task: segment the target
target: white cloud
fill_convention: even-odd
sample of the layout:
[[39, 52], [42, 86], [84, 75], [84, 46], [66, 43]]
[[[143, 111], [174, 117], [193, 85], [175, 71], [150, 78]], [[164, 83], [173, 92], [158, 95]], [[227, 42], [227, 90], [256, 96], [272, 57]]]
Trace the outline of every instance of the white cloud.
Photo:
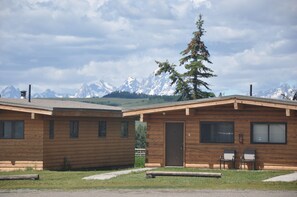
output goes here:
[[213, 26], [207, 29], [207, 33], [206, 35], [209, 41], [217, 42], [218, 41], [225, 42], [236, 41], [245, 39], [249, 39], [256, 33], [249, 29], [235, 29], [234, 27], [222, 26]]
[[[296, 81], [297, 37], [297, 5], [294, 0], [279, 1], [275, 0], [266, 0], [262, 1], [252, 0], [224, 0], [220, 1], [202, 0], [169, 0], [159, 1], [155, 0], [147, 1], [121, 0], [82, 0], [78, 1], [66, 0], [1, 0], [0, 5], [0, 67], [1, 71], [0, 86], [11, 85], [18, 85], [31, 82], [40, 89], [53, 88], [77, 87], [84, 82], [89, 82], [103, 79], [116, 85], [122, 82], [130, 75], [141, 79], [155, 70], [157, 66], [153, 60], [165, 61], [167, 58], [170, 62], [177, 63], [180, 58], [180, 51], [186, 47], [192, 36], [198, 14], [202, 13], [204, 18], [206, 34], [204, 38], [214, 64], [210, 65], [219, 77], [211, 79], [212, 88], [217, 91], [230, 89], [234, 92], [243, 92], [248, 83], [255, 83], [263, 88], [286, 81]], [[12, 78], [7, 76], [16, 76]]]
[[[87, 77], [91, 77], [96, 80], [101, 79], [109, 82], [117, 86], [124, 82], [129, 76], [140, 78], [145, 77], [149, 74], [153, 72], [152, 68], [156, 68], [155, 58], [154, 60], [152, 57], [133, 56], [113, 61], [109, 60], [110, 61], [92, 61], [85, 65], [80, 69], [78, 73]], [[140, 76], [139, 73], [144, 73]]]
[[206, 8], [211, 8], [212, 5], [210, 0], [190, 0], [192, 1], [194, 6], [198, 8], [204, 5]]
[[59, 42], [64, 44], [71, 43], [69, 44], [78, 43], [91, 42], [95, 42], [99, 40], [97, 38], [83, 37], [74, 36], [68, 35], [55, 35], [53, 40], [57, 42]]
[[261, 47], [248, 49], [238, 53], [230, 55], [215, 57], [213, 61], [214, 65], [213, 66], [216, 73], [219, 76], [210, 80], [210, 83], [216, 85], [213, 89], [217, 92], [234, 92], [234, 90], [242, 94], [248, 93], [248, 85], [253, 83], [258, 90], [275, 87], [284, 82], [288, 82], [292, 80], [296, 82], [297, 71], [294, 59], [297, 57], [297, 52], [291, 54], [279, 55], [275, 55], [273, 49], [277, 49], [276, 45], [277, 46], [281, 47], [283, 42], [280, 42], [275, 44], [267, 44], [267, 46], [263, 46]]

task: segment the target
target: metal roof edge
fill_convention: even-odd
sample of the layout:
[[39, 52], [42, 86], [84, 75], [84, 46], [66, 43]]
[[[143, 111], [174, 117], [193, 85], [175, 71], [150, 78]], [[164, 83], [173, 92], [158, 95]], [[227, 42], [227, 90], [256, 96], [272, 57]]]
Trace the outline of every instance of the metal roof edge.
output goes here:
[[4, 101], [0, 101], [0, 105], [3, 105], [15, 107], [20, 107], [28, 109], [35, 109], [46, 110], [51, 111], [54, 109], [51, 107], [47, 107], [35, 105], [30, 103], [31, 104], [16, 103]]
[[282, 100], [268, 98], [256, 97], [252, 96], [236, 95], [231, 95], [227, 96], [219, 97], [214, 97], [210, 98], [200, 99], [185, 101], [170, 102], [168, 103], [155, 104], [144, 106], [137, 107], [129, 109], [123, 109], [123, 112], [129, 112], [145, 110], [152, 109], [170, 107], [174, 107], [178, 106], [194, 104], [211, 102], [222, 101], [233, 99], [240, 100], [246, 100], [262, 102], [271, 103], [275, 104], [288, 105], [297, 106], [297, 102], [296, 101]]

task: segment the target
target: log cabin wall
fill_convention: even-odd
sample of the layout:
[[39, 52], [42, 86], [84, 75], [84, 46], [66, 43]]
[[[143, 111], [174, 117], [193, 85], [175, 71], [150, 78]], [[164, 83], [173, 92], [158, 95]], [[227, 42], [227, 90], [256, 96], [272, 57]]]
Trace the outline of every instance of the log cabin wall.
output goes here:
[[[44, 129], [44, 169], [68, 169], [91, 168], [111, 166], [123, 166], [134, 165], [135, 128], [134, 119], [110, 118], [95, 118], [63, 117], [49, 117], [45, 120]], [[72, 120], [79, 120], [79, 134], [78, 138], [70, 138], [69, 121]], [[106, 121], [107, 125], [106, 137], [98, 137], [98, 124], [99, 120]], [[129, 121], [128, 137], [121, 137], [121, 121]], [[54, 120], [54, 139], [49, 139], [49, 120]]]
[[35, 116], [33, 120], [30, 113], [12, 112], [13, 111], [0, 110], [0, 120], [3, 121], [8, 120], [12, 121], [19, 120], [24, 121], [24, 139], [0, 139], [0, 145], [1, 149], [0, 154], [0, 170], [3, 171], [19, 170], [20, 169], [24, 170], [30, 168], [39, 170], [43, 169], [43, 139], [43, 120], [39, 118], [41, 117]]
[[[163, 113], [144, 114], [144, 121], [148, 124], [147, 141], [147, 149], [146, 166], [165, 166], [165, 122], [178, 122], [183, 121], [185, 124], [184, 139], [184, 167], [191, 167], [219, 168], [219, 159], [222, 154], [224, 149], [231, 148], [237, 150], [236, 159], [236, 167], [239, 168], [239, 161], [244, 149], [248, 148], [252, 148], [256, 149], [256, 165], [257, 169], [286, 169], [297, 170], [297, 119], [296, 112], [293, 111], [290, 116], [286, 116], [286, 111], [283, 109], [279, 109], [246, 105], [239, 109], [235, 110], [233, 104], [213, 107], [208, 107], [193, 109], [190, 114], [186, 116], [185, 110], [180, 110]], [[252, 144], [250, 139], [251, 135], [251, 122], [280, 122], [287, 123], [287, 144]], [[234, 122], [234, 143], [229, 144], [217, 143], [200, 143], [200, 121], [223, 122]], [[239, 143], [239, 134], [243, 134], [243, 144]]]

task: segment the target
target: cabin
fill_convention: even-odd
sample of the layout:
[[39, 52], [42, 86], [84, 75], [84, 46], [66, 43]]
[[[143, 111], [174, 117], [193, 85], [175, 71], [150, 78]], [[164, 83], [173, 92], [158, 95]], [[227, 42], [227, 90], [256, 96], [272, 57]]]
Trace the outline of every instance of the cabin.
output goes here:
[[[124, 117], [137, 117], [142, 121], [147, 123], [147, 133], [146, 166], [151, 167], [177, 166], [186, 167], [209, 168], [220, 168], [220, 158], [225, 150], [235, 150], [235, 168], [240, 168], [242, 164], [241, 159], [245, 150], [251, 149], [255, 150], [255, 164], [252, 166], [258, 169], [278, 169], [297, 170], [297, 102], [293, 101], [270, 99], [235, 95], [221, 97], [178, 102], [155, 105], [139, 108], [131, 109], [124, 111]], [[247, 163], [243, 166], [252, 169], [251, 165]], [[227, 164], [230, 169], [234, 165]]]
[[134, 119], [122, 117], [122, 110], [116, 107], [70, 101], [43, 99], [33, 99], [29, 101], [25, 99], [10, 99], [0, 98], [0, 170], [5, 171], [24, 169], [32, 169], [41, 170], [45, 169], [54, 170], [65, 170], [119, 166], [134, 166], [134, 154], [135, 136]]

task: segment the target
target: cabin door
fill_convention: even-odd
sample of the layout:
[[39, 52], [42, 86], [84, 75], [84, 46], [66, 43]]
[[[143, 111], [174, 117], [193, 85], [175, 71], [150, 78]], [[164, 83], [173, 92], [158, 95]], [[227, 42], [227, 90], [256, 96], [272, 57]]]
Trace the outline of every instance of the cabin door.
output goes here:
[[166, 131], [165, 135], [166, 141], [166, 146], [165, 144], [166, 150], [165, 152], [166, 156], [165, 165], [168, 166], [183, 166], [183, 153], [184, 147], [183, 149], [184, 143], [184, 124], [182, 123], [166, 123]]

